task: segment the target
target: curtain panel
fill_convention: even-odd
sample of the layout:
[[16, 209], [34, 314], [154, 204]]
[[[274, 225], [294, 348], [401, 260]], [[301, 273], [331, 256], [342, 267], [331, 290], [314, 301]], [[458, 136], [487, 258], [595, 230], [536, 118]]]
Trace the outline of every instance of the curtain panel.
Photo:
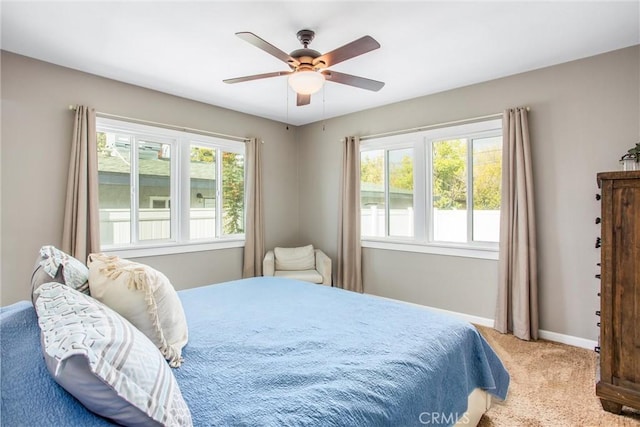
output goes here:
[[536, 340], [538, 336], [537, 258], [532, 163], [527, 112], [526, 108], [506, 109], [503, 115], [503, 148], [499, 258], [499, 274], [498, 299], [496, 310], [495, 329], [503, 333], [513, 332], [514, 336], [526, 340]]
[[359, 148], [360, 142], [359, 137], [349, 136], [343, 141], [343, 154], [341, 182], [341, 195], [339, 208], [337, 278], [335, 282], [338, 287], [349, 290], [362, 293], [363, 291], [361, 253], [360, 198], [360, 155]]
[[262, 268], [262, 262], [265, 254], [264, 249], [264, 221], [263, 202], [262, 179], [262, 142], [255, 138], [253, 138], [246, 143], [246, 163], [247, 167], [245, 175], [246, 183], [246, 213], [245, 240], [243, 264], [243, 278], [259, 276], [263, 275]]
[[62, 250], [70, 254], [74, 257], [86, 263], [88, 254], [100, 251], [99, 237], [98, 180], [97, 144], [95, 109], [84, 106], [77, 106], [76, 109], [71, 149], [63, 225]]

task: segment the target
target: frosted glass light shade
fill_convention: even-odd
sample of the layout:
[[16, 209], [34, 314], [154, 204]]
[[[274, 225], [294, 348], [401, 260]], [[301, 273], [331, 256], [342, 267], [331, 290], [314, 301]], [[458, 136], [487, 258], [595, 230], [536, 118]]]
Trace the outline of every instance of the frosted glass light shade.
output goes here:
[[325, 78], [323, 74], [315, 71], [299, 71], [290, 75], [288, 81], [290, 86], [296, 93], [304, 95], [310, 95], [320, 90], [325, 82]]

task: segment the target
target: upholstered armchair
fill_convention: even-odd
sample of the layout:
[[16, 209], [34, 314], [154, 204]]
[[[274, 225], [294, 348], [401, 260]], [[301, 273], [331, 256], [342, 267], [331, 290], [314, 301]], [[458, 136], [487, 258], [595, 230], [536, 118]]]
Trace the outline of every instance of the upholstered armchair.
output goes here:
[[331, 263], [331, 259], [319, 249], [314, 249], [312, 245], [308, 245], [303, 247], [289, 248], [281, 248], [277, 247], [273, 250], [268, 251], [263, 261], [263, 275], [290, 278], [331, 286], [332, 280]]

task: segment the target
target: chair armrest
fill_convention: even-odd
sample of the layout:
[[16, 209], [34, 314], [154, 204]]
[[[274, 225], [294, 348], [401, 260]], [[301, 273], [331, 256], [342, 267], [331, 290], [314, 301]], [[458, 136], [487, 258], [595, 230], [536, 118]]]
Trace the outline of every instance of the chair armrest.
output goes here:
[[322, 284], [330, 286], [332, 285], [332, 270], [331, 272], [332, 264], [331, 259], [323, 252], [319, 249], [315, 249], [315, 261], [316, 269], [323, 278]]
[[274, 252], [275, 251], [271, 250], [266, 253], [266, 254], [263, 261], [263, 276], [274, 276], [275, 272], [275, 259]]

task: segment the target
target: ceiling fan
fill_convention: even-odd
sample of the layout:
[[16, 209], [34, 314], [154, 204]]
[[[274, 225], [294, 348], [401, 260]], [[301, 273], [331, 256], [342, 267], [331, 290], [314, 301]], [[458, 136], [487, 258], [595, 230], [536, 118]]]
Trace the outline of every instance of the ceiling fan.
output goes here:
[[374, 39], [367, 35], [327, 53], [322, 54], [315, 50], [308, 48], [315, 35], [313, 30], [304, 29], [297, 32], [297, 37], [304, 47], [288, 54], [250, 32], [241, 32], [235, 33], [238, 37], [270, 54], [284, 62], [290, 67], [291, 71], [280, 71], [222, 80], [226, 83], [237, 83], [266, 78], [288, 75], [290, 85], [297, 95], [297, 106], [310, 104], [311, 95], [321, 89], [325, 81], [330, 81], [373, 91], [378, 91], [384, 86], [383, 82], [329, 70], [327, 68], [349, 59], [379, 48], [380, 44]]

